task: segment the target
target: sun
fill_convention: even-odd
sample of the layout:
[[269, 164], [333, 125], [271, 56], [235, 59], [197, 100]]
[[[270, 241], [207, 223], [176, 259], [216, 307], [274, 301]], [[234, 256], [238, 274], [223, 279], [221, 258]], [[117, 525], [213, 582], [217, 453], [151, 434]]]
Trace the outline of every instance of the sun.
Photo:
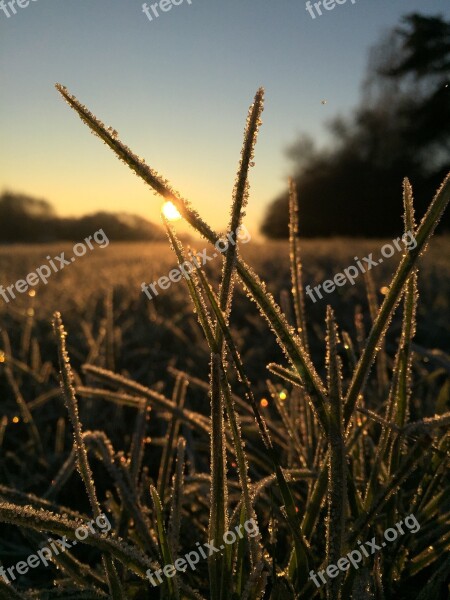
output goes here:
[[178, 210], [175, 206], [171, 201], [167, 201], [163, 204], [162, 208], [162, 212], [166, 219], [170, 220], [168, 221], [173, 221], [178, 220], [182, 218], [181, 215]]

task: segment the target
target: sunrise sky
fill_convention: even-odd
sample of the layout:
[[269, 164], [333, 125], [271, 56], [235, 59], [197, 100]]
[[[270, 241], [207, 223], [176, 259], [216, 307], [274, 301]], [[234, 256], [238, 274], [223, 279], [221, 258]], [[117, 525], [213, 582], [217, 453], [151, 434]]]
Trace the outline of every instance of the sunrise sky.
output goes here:
[[402, 14], [417, 11], [427, 14], [442, 14], [445, 0], [359, 0], [339, 5], [313, 20], [305, 8], [305, 0], [193, 0], [190, 6], [186, 0], [150, 23], [138, 0], [36, 0], [9, 17], [0, 12], [0, 187], [48, 199], [61, 215], [77, 215], [102, 210], [132, 212], [158, 222], [161, 202], [93, 136], [55, 92], [54, 83], [61, 82], [107, 124], [115, 127], [123, 141], [170, 181], [215, 228], [225, 227], [247, 111], [257, 88], [262, 85], [266, 88], [266, 106], [251, 179], [251, 201], [247, 211], [247, 223], [256, 229], [267, 205], [285, 186], [290, 167], [283, 151], [303, 131], [325, 144], [324, 122], [338, 113], [347, 114], [357, 102], [369, 46], [379, 39], [379, 34], [397, 24]]

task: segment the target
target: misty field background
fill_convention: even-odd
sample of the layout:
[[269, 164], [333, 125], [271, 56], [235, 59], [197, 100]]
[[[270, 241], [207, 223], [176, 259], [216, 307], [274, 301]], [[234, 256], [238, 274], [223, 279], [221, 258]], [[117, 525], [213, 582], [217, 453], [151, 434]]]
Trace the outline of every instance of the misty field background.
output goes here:
[[[142, 282], [150, 283], [169, 273], [177, 264], [167, 242], [143, 243], [114, 243], [102, 249], [98, 247], [57, 273], [52, 274], [47, 284], [31, 288], [37, 295], [20, 294], [8, 304], [1, 300], [2, 327], [19, 338], [24, 319], [32, 320], [34, 334], [40, 343], [46, 336], [51, 348], [54, 344], [50, 326], [53, 313], [60, 310], [69, 330], [69, 347], [75, 350], [72, 359], [82, 364], [87, 358], [93, 341], [104, 336], [107, 319], [107, 305], [112, 302], [113, 332], [109, 332], [108, 339], [114, 339], [113, 353], [116, 367], [127, 370], [146, 385], [172, 385], [172, 379], [166, 372], [170, 364], [208, 381], [209, 351], [197, 319], [191, 310], [189, 296], [184, 280], [173, 284], [151, 301], [141, 291]], [[436, 236], [421, 261], [420, 296], [416, 342], [425, 348], [449, 352], [450, 326], [449, 318], [450, 290], [450, 236]], [[231, 324], [252, 382], [262, 397], [268, 395], [265, 380], [268, 375], [265, 365], [274, 360], [281, 360], [282, 354], [265, 322], [258, 317], [258, 310], [238, 286]], [[382, 246], [391, 240], [338, 238], [332, 239], [302, 240], [304, 283], [313, 286], [325, 281], [355, 262], [353, 258], [367, 256], [372, 252], [376, 260]], [[355, 315], [362, 314], [366, 335], [371, 324], [363, 275], [359, 275], [354, 287], [348, 283], [315, 303], [306, 296], [305, 301], [313, 358], [324, 361], [324, 322], [327, 303], [339, 314], [341, 326], [355, 339]], [[250, 242], [241, 248], [244, 257], [267, 284], [279, 304], [284, 294], [290, 294], [289, 250], [287, 242]], [[46, 255], [54, 256], [64, 250], [71, 257], [72, 244], [44, 246], [17, 245], [0, 248], [0, 266], [4, 283], [13, 283], [46, 262]], [[400, 255], [396, 253], [371, 271], [380, 301], [398, 264]], [[207, 271], [218, 282], [221, 268], [220, 257], [207, 263]], [[106, 349], [104, 340], [100, 345], [95, 365], [105, 366]], [[389, 337], [394, 349], [400, 326], [398, 322], [392, 327]], [[204, 248], [204, 240], [192, 245], [198, 252]]]

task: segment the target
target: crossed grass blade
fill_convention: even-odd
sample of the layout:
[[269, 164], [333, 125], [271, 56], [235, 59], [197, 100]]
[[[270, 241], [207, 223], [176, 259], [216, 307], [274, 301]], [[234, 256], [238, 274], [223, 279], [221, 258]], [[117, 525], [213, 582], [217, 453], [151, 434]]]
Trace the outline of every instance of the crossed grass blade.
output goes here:
[[[298, 372], [311, 399], [315, 413], [322, 426], [326, 429], [325, 389], [321, 380], [303, 347], [299, 338], [288, 324], [283, 314], [271, 295], [255, 273], [238, 255], [236, 261], [236, 270], [243, 284], [274, 332], [283, 351], [290, 360]], [[154, 190], [164, 198], [171, 201], [185, 220], [196, 230], [211, 243], [215, 244], [221, 237], [208, 226], [183, 198], [172, 190], [168, 183], [113, 135], [95, 116], [61, 85], [57, 83], [56, 88], [67, 102], [77, 113], [83, 122], [111, 148], [116, 154], [123, 161]]]

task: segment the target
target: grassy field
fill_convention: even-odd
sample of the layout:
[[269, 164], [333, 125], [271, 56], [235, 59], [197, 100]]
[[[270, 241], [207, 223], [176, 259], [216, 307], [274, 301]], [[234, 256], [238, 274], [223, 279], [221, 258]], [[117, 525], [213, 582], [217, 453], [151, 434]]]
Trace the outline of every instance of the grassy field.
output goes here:
[[[1, 313], [0, 392], [2, 400], [0, 428], [0, 598], [12, 599], [211, 600], [345, 600], [447, 600], [450, 588], [450, 481], [448, 463], [450, 447], [449, 238], [431, 238], [450, 199], [450, 174], [444, 181], [419, 224], [415, 225], [412, 187], [406, 179], [403, 186], [404, 228], [414, 234], [414, 246], [401, 245], [391, 258], [314, 304], [303, 292], [368, 257], [384, 255], [381, 241], [328, 240], [302, 243], [298, 235], [298, 200], [294, 182], [289, 187], [290, 244], [230, 244], [225, 252], [183, 282], [174, 283], [150, 302], [140, 286], [158, 279], [189, 257], [189, 250], [177, 237], [172, 224], [162, 219], [172, 246], [111, 244], [70, 262], [43, 287], [5, 304]], [[56, 89], [90, 129], [181, 217], [218, 249], [221, 238], [171, 186], [62, 86]], [[237, 235], [248, 198], [248, 177], [263, 108], [264, 90], [259, 89], [249, 110], [227, 233]], [[6, 288], [61, 252], [72, 248], [10, 247], [0, 251], [0, 272]]]
[[[81, 514], [90, 514], [89, 504], [80, 476], [66, 465], [71, 456], [72, 436], [58, 385], [57, 344], [51, 328], [52, 314], [59, 309], [68, 332], [67, 346], [79, 394], [80, 419], [84, 430], [104, 432], [113, 445], [113, 459], [129, 467], [137, 434], [143, 442], [142, 469], [138, 487], [139, 505], [150, 525], [153, 521], [148, 485], [158, 481], [168, 432], [173, 425], [187, 443], [187, 463], [180, 536], [182, 548], [188, 550], [206, 539], [210, 468], [207, 434], [186, 419], [186, 408], [209, 419], [210, 406], [209, 389], [210, 351], [192, 308], [184, 280], [173, 284], [152, 302], [141, 292], [141, 282], [150, 282], [169, 272], [177, 263], [168, 244], [111, 244], [86, 255], [35, 288], [35, 296], [25, 294], [1, 306], [2, 363], [0, 367], [1, 419], [0, 495], [6, 500], [26, 504], [18, 491], [46, 498], [52, 511], [64, 505]], [[256, 398], [271, 432], [284, 468], [304, 470], [293, 490], [297, 509], [303, 513], [317, 468], [321, 437], [316, 427], [305, 433], [299, 412], [295, 417], [299, 389], [267, 370], [268, 363], [287, 364], [273, 333], [238, 285], [231, 315], [231, 330]], [[441, 352], [449, 351], [450, 239], [436, 236], [420, 265], [420, 297], [413, 360], [413, 389], [410, 406], [410, 421], [449, 411], [449, 358]], [[353, 287], [349, 283], [315, 304], [306, 296], [306, 310], [311, 356], [321, 378], [326, 378], [324, 325], [327, 302], [334, 307], [340, 327], [349, 333], [358, 357], [371, 323], [364, 278], [360, 276]], [[335, 239], [302, 241], [304, 284], [316, 285], [373, 251], [375, 257], [386, 240]], [[292, 320], [288, 243], [248, 243], [241, 251]], [[266, 598], [292, 594], [281, 576], [290, 552], [286, 528], [281, 524], [272, 531], [271, 519], [280, 520], [278, 493], [269, 487], [256, 503], [262, 535], [279, 572], [279, 583], [266, 586]], [[105, 583], [91, 582], [84, 573], [88, 591], [76, 591], [72, 571], [60, 561], [58, 569], [41, 567], [19, 578], [18, 589], [37, 589], [36, 598], [76, 598], [101, 597]], [[123, 494], [112, 467], [106, 468], [102, 452], [92, 444], [92, 462], [99, 501], [109, 512], [116, 532], [135, 544], [136, 533], [124, 516], [121, 499]], [[63, 250], [70, 256], [71, 246], [17, 246], [0, 248], [0, 272], [5, 286], [20, 279]], [[176, 379], [190, 382], [184, 401], [184, 419], [176, 420], [153, 398], [142, 430], [139, 393], [86, 370], [86, 364], [116, 372], [176, 403]], [[245, 408], [245, 391], [235, 375], [230, 374], [230, 382], [239, 399], [238, 406], [249, 459], [249, 478], [260, 482], [271, 475], [251, 414]], [[26, 559], [40, 539], [38, 534], [2, 525], [0, 557], [4, 567]], [[438, 569], [434, 562], [399, 589], [393, 576], [384, 597], [407, 597]], [[396, 255], [371, 271], [380, 302], [401, 256]], [[326, 554], [324, 543], [326, 512], [324, 507], [310, 534], [317, 568]], [[390, 374], [401, 329], [401, 309], [392, 324], [386, 342], [385, 367]], [[232, 446], [228, 451], [229, 505], [234, 508], [239, 499], [239, 481]], [[128, 598], [153, 598], [159, 592], [121, 573]], [[385, 395], [375, 374], [370, 380], [364, 405], [378, 411], [384, 405]], [[354, 479], [362, 497], [365, 481], [370, 474], [370, 448], [362, 446], [352, 456], [361, 460], [359, 478]], [[207, 561], [184, 578], [207, 598]], [[272, 398], [278, 392], [298, 431], [297, 443], [290, 439], [282, 416]], [[83, 562], [98, 561], [98, 550], [86, 547], [73, 553]], [[219, 281], [221, 260], [208, 263], [207, 273], [215, 284]], [[339, 344], [346, 381], [350, 375], [348, 352]], [[444, 508], [429, 521], [439, 526], [450, 507]], [[426, 534], [414, 546], [419, 556], [427, 539]], [[172, 496], [166, 489], [162, 502], [168, 511]], [[105, 389], [115, 393], [89, 393], [89, 388]], [[298, 458], [298, 442], [305, 446], [305, 456]], [[375, 443], [380, 433], [376, 424], [371, 434]], [[407, 497], [416, 483], [408, 483]], [[168, 591], [160, 588], [164, 597], [171, 597]], [[310, 448], [302, 435], [310, 436]], [[401, 518], [400, 506], [393, 513]], [[439, 593], [446, 594], [442, 581]], [[380, 597], [353, 595], [357, 598]], [[370, 561], [364, 575], [369, 575]], [[176, 452], [174, 439], [171, 452]]]

